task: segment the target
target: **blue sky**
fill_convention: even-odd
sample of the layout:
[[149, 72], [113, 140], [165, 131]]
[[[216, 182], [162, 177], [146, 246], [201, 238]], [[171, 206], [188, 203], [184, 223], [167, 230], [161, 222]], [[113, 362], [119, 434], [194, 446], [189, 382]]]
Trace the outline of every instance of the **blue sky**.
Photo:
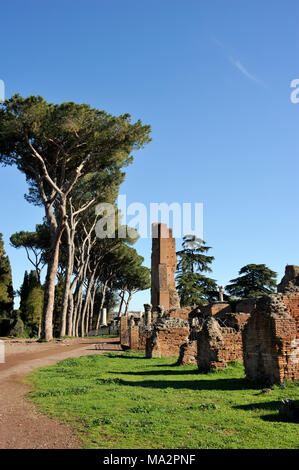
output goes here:
[[[298, 135], [299, 104], [293, 104], [290, 99], [292, 79], [299, 78], [298, 0], [72, 0], [48, 1], [16, 0], [1, 2], [1, 20], [0, 77], [5, 83], [7, 97], [17, 92], [24, 96], [38, 93], [51, 102], [71, 101], [88, 103], [113, 114], [130, 113], [132, 117], [152, 126], [152, 143], [143, 150], [136, 152], [134, 163], [128, 168], [126, 180], [120, 189], [130, 203], [137, 201], [147, 205], [151, 202], [202, 202], [204, 206], [204, 238], [213, 248], [210, 253], [215, 256], [213, 276], [219, 284], [227, 284], [244, 264], [265, 263], [282, 277], [285, 264], [299, 264], [298, 245], [299, 234]], [[30, 269], [24, 252], [9, 247], [9, 235], [20, 230], [33, 230], [44, 214], [41, 209], [29, 205], [23, 198], [26, 188], [24, 177], [13, 168], [0, 168], [0, 202], [5, 248], [11, 259], [15, 289], [19, 288], [25, 268]], [[151, 240], [139, 240], [135, 246], [150, 266]], [[137, 310], [150, 298], [147, 292], [136, 295], [131, 307]]]

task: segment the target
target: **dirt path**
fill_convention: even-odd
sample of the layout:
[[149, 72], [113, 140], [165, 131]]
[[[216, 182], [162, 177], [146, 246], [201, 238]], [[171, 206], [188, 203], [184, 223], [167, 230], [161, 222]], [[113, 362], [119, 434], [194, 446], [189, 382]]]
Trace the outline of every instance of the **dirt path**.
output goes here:
[[30, 391], [30, 387], [22, 383], [22, 379], [33, 370], [39, 367], [51, 365], [67, 358], [93, 354], [100, 354], [110, 350], [121, 350], [118, 339], [81, 339], [76, 339], [50, 343], [40, 343], [22, 340], [15, 341], [5, 340], [5, 363], [0, 363], [0, 449], [56, 449], [78, 448], [82, 447], [80, 440], [73, 433], [70, 427], [59, 423], [39, 413], [32, 404], [25, 399], [25, 395]]

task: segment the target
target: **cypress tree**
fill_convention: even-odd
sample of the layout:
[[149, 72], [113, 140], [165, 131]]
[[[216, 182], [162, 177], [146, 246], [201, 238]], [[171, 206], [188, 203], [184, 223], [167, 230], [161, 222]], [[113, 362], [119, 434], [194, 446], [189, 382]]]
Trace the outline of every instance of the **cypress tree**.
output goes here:
[[39, 286], [34, 286], [30, 291], [28, 297], [26, 301], [26, 326], [30, 328], [30, 336], [40, 336], [41, 318], [43, 306], [43, 300], [44, 296], [43, 289]]
[[21, 299], [20, 306], [21, 314], [21, 318], [25, 325], [29, 334], [34, 336], [39, 335], [41, 316], [43, 304], [43, 290], [40, 284], [36, 270], [31, 270], [29, 276], [27, 271], [25, 271], [24, 280], [20, 292]]
[[24, 274], [24, 279], [22, 285], [20, 289], [20, 304], [21, 318], [25, 312], [25, 303], [28, 297], [29, 291], [29, 278], [27, 270], [26, 270]]
[[13, 294], [12, 275], [10, 262], [8, 257], [5, 252], [4, 247], [3, 236], [0, 232], [0, 318], [7, 318], [12, 316], [13, 308]]

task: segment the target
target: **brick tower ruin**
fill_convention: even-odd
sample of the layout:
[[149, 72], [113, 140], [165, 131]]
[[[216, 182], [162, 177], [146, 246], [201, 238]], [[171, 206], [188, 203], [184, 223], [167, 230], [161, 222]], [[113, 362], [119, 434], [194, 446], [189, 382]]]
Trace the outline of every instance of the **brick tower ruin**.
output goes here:
[[172, 230], [168, 228], [166, 224], [160, 223], [154, 223], [152, 226], [152, 244], [151, 267], [151, 303], [154, 308], [160, 305], [166, 310], [173, 308], [179, 308], [180, 306], [179, 298], [176, 289], [174, 276], [176, 270], [177, 262], [175, 244], [175, 239], [172, 235]]

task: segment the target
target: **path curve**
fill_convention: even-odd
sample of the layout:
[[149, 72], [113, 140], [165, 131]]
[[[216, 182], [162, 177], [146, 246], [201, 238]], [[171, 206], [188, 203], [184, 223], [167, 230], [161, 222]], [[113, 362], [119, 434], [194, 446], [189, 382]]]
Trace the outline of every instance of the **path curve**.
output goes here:
[[35, 341], [17, 340], [5, 340], [5, 363], [0, 363], [0, 449], [62, 449], [81, 448], [82, 444], [79, 438], [74, 433], [71, 427], [60, 423], [38, 412], [34, 406], [25, 397], [30, 390], [30, 386], [22, 382], [23, 378], [36, 368], [52, 365], [66, 358], [95, 354], [100, 354], [112, 350], [116, 351], [121, 349], [118, 339], [105, 339], [78, 338], [48, 343], [39, 343]]

